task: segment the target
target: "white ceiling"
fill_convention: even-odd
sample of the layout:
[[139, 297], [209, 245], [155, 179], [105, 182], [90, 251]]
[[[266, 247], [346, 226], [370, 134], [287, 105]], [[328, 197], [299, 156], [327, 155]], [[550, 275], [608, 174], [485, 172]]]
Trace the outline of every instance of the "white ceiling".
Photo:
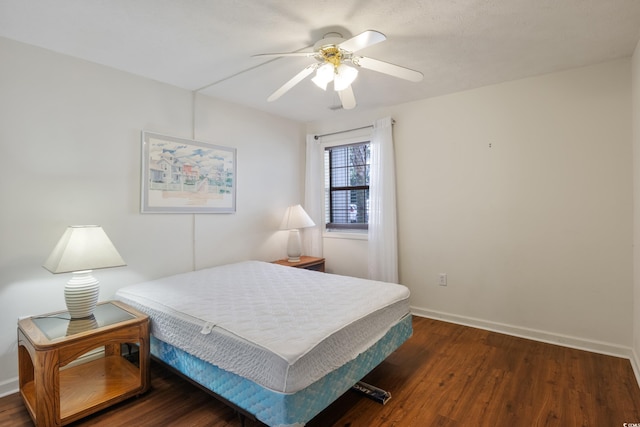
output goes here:
[[422, 71], [425, 77], [421, 83], [412, 83], [363, 69], [353, 86], [358, 105], [354, 111], [385, 106], [623, 57], [630, 56], [640, 36], [640, 0], [202, 0], [0, 0], [0, 36], [20, 41], [136, 74], [190, 90], [200, 89], [205, 94], [304, 122], [351, 114], [351, 111], [330, 109], [340, 103], [334, 91], [323, 92], [307, 79], [276, 101], [268, 104], [267, 97], [299, 71], [314, 60], [310, 58], [282, 58], [271, 60], [251, 57], [259, 53], [307, 50], [327, 32], [336, 31], [348, 38], [368, 29], [378, 30], [388, 36], [386, 41], [358, 52], [363, 55]]

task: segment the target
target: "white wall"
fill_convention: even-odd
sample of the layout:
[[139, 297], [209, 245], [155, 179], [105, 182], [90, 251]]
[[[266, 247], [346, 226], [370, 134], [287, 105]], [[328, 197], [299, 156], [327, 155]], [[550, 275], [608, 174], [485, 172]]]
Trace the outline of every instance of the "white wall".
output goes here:
[[[309, 124], [309, 133], [322, 133], [369, 124], [376, 119], [390, 114], [397, 122], [394, 128], [397, 173], [400, 280], [412, 290], [412, 304], [417, 313], [508, 332], [618, 354], [629, 353], [632, 337], [632, 220], [631, 69], [629, 60], [621, 60], [472, 90], [355, 116], [349, 120]], [[437, 285], [438, 273], [448, 273], [448, 287]], [[324, 252], [329, 261], [336, 246], [334, 241]]]
[[[41, 266], [68, 224], [101, 224], [127, 263], [127, 267], [96, 271], [95, 275], [101, 282], [101, 300], [109, 299], [120, 286], [183, 271], [244, 259], [272, 260], [285, 256], [286, 232], [276, 230], [287, 205], [302, 202], [303, 189], [304, 127], [297, 123], [198, 95], [195, 104], [195, 133], [192, 123], [193, 100], [190, 92], [104, 67], [0, 38], [0, 166], [2, 181], [0, 189], [0, 395], [17, 389], [16, 321], [18, 317], [64, 309], [63, 288], [69, 275], [52, 275]], [[142, 129], [189, 138], [238, 148], [237, 214], [204, 215], [140, 214], [140, 133]]]
[[334, 237], [329, 237], [323, 238], [323, 255], [325, 258], [325, 271], [331, 273], [363, 278], [367, 278], [368, 274], [368, 264], [367, 239], [357, 235], [352, 238]]
[[633, 161], [634, 175], [633, 179], [634, 203], [634, 243], [633, 264], [634, 268], [633, 311], [633, 364], [636, 376], [640, 384], [640, 216], [640, 109], [640, 41], [635, 50], [632, 60], [632, 76], [633, 98], [632, 116], [633, 118]]

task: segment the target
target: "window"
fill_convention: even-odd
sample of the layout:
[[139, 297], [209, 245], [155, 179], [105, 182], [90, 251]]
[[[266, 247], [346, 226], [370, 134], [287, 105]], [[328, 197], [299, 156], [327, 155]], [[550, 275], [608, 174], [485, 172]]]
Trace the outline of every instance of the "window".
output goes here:
[[350, 230], [358, 229], [364, 230], [368, 229], [369, 196], [370, 142], [361, 142], [354, 144], [326, 147], [324, 155], [325, 185], [325, 219], [327, 231]]

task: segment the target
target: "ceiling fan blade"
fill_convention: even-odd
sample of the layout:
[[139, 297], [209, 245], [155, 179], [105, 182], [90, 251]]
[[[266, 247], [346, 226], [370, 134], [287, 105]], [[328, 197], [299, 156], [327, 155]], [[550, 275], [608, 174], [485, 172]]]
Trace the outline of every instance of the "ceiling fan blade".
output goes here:
[[386, 36], [378, 31], [371, 30], [367, 30], [339, 44], [338, 48], [351, 52], [355, 52], [383, 41], [386, 40]]
[[272, 53], [256, 54], [251, 56], [254, 57], [288, 57], [286, 56], [293, 57], [312, 57], [317, 53], [313, 52], [289, 52], [287, 53]]
[[306, 67], [273, 93], [267, 100], [269, 102], [275, 101], [277, 99], [292, 88], [299, 83], [305, 78], [311, 74], [319, 65], [315, 63]]
[[407, 80], [414, 82], [421, 82], [424, 76], [421, 72], [382, 61], [364, 57], [357, 57], [352, 61], [357, 65], [361, 66], [361, 67]]
[[343, 90], [338, 92], [339, 97], [341, 101], [343, 109], [347, 110], [355, 108], [357, 104], [356, 103], [355, 97], [351, 86], [349, 86]]

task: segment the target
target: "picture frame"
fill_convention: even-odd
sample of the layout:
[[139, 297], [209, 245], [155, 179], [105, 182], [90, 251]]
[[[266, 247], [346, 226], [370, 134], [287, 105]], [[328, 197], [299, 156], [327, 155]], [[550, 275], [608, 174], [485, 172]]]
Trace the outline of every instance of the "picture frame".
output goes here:
[[142, 131], [141, 206], [141, 213], [234, 213], [236, 209], [236, 194], [237, 168], [236, 149], [193, 140], [163, 135], [154, 132]]

